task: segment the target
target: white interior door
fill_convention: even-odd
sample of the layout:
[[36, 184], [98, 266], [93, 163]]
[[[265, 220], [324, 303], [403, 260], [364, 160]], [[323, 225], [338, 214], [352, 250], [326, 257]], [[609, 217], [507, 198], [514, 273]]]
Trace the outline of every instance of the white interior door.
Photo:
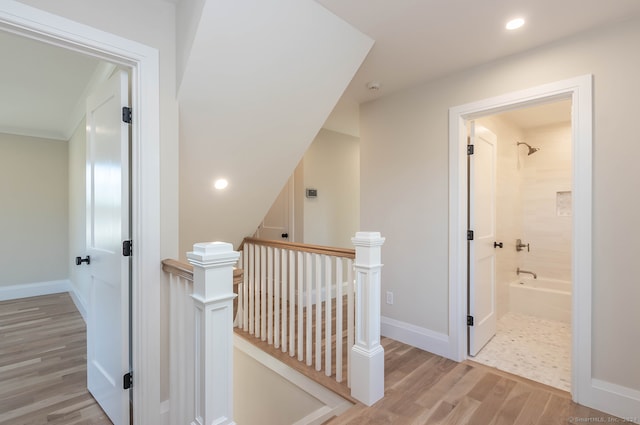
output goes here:
[[129, 390], [123, 389], [123, 375], [129, 372], [130, 365], [129, 350], [129, 305], [130, 257], [123, 256], [122, 242], [129, 239], [129, 127], [122, 120], [122, 107], [128, 105], [128, 74], [123, 71], [116, 71], [112, 77], [87, 98], [86, 126], [87, 170], [87, 252], [90, 257], [90, 301], [87, 324], [87, 361], [88, 389], [115, 425], [129, 425]]
[[262, 239], [277, 240], [293, 240], [292, 227], [290, 224], [293, 197], [291, 192], [293, 188], [293, 176], [287, 182], [281, 191], [259, 226], [255, 236]]
[[497, 136], [485, 128], [478, 126], [471, 122], [471, 142], [474, 146], [474, 154], [469, 156], [469, 228], [474, 231], [474, 240], [469, 242], [469, 314], [473, 319], [473, 325], [469, 326], [469, 354], [474, 357], [486, 343], [495, 335], [497, 318], [496, 311], [495, 275], [496, 265], [496, 254], [494, 244], [496, 240], [496, 178]]

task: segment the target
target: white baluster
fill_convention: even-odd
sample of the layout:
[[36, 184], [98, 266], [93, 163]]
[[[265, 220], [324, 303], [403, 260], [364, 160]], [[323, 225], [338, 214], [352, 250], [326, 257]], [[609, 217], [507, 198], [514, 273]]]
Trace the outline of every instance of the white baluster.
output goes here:
[[336, 306], [336, 382], [342, 382], [342, 368], [343, 326], [343, 272], [342, 270], [343, 258], [336, 258], [336, 269], [335, 273], [336, 279], [336, 300], [335, 298]]
[[248, 331], [249, 313], [249, 287], [249, 252], [250, 248], [246, 243], [243, 252], [243, 281], [242, 294], [243, 302], [242, 323], [243, 329], [246, 333]]
[[267, 316], [266, 318], [267, 310], [267, 290], [266, 267], [266, 246], [261, 246], [260, 249], [260, 334], [256, 336], [261, 337], [262, 341], [266, 341], [267, 331], [266, 333], [267, 325]]
[[297, 334], [297, 338], [298, 360], [301, 361], [304, 359], [303, 354], [304, 332], [303, 327], [303, 294], [305, 286], [304, 283], [304, 269], [303, 265], [304, 263], [303, 259], [304, 257], [302, 251], [297, 253], [298, 276], [297, 280], [298, 298], [298, 315], [297, 319], [298, 325]]
[[353, 271], [353, 260], [348, 259], [347, 264], [347, 339], [347, 386], [351, 388], [351, 359], [352, 347], [354, 346], [355, 336], [355, 293]]
[[313, 287], [312, 285], [313, 281], [312, 268], [312, 254], [305, 252], [306, 286], [305, 284], [306, 292], [306, 364], [311, 367], [312, 363], [312, 291]]
[[[300, 294], [298, 303], [295, 302], [295, 292], [298, 287], [298, 292], [302, 293], [298, 286], [299, 279], [296, 279], [295, 275], [296, 267], [296, 252], [291, 251], [289, 255], [290, 259], [289, 263], [290, 289], [290, 312], [289, 347], [289, 352], [290, 356], [295, 356], [296, 331], [295, 326], [295, 311], [296, 305], [301, 305], [301, 296]], [[302, 327], [299, 325], [298, 330]]]
[[377, 232], [358, 232], [352, 240], [356, 251], [355, 269], [356, 275], [356, 337], [355, 344], [352, 348], [351, 369], [351, 395], [369, 407], [384, 396], [384, 350], [380, 343], [380, 316], [381, 254], [381, 247], [385, 239]]
[[275, 282], [274, 278], [273, 257], [273, 247], [267, 247], [267, 295], [267, 341], [269, 345], [273, 345], [274, 308], [274, 292]]
[[332, 320], [333, 316], [332, 311], [332, 270], [331, 257], [327, 256], [324, 256], [325, 268], [325, 292], [326, 296], [325, 307], [325, 376], [331, 376], [332, 372]]
[[315, 321], [316, 325], [315, 352], [316, 359], [315, 366], [316, 371], [320, 371], [322, 366], [322, 272], [321, 261], [322, 259], [320, 255], [314, 254], [315, 260]]
[[288, 346], [288, 337], [287, 333], [288, 325], [288, 306], [289, 276], [287, 272], [288, 270], [288, 250], [283, 249], [281, 255], [282, 292], [281, 315], [282, 319], [281, 326], [281, 332], [282, 352], [287, 352]]
[[[234, 327], [242, 328], [243, 327], [242, 323], [243, 319], [244, 301], [243, 293], [244, 283], [240, 282], [238, 285], [238, 295], [236, 299], [237, 301], [237, 309], [234, 318]], [[240, 255], [237, 266], [240, 269], [242, 269], [244, 262], [244, 251], [239, 251]]]
[[249, 268], [244, 272], [249, 275], [249, 300], [248, 304], [249, 308], [249, 333], [254, 336], [255, 332], [255, 308], [256, 280], [255, 276], [256, 270], [255, 245], [249, 244], [247, 248], [249, 249]]
[[194, 329], [196, 333], [195, 349], [195, 415], [194, 422], [205, 425], [220, 424], [233, 424], [233, 300], [235, 296], [233, 289], [233, 267], [237, 262], [240, 253], [234, 252], [231, 244], [220, 242], [194, 244], [194, 251], [187, 253], [187, 258], [194, 268], [193, 300], [196, 311]]
[[280, 348], [280, 314], [281, 310], [280, 301], [280, 290], [282, 282], [280, 276], [280, 248], [274, 248], [274, 256], [273, 260], [274, 266], [274, 275], [273, 316], [274, 314], [273, 323], [273, 343], [275, 348]]

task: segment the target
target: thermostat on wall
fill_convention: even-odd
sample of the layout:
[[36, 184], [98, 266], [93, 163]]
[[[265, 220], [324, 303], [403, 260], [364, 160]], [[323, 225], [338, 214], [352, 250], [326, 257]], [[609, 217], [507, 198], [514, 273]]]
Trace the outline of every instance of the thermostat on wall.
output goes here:
[[309, 198], [316, 198], [317, 196], [317, 189], [306, 188], [306, 197]]

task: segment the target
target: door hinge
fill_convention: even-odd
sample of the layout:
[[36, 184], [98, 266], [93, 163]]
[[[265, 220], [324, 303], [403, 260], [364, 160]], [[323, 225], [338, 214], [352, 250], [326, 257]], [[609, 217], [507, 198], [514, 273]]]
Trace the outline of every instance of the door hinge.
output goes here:
[[468, 145], [467, 146], [467, 154], [469, 155], [473, 155], [474, 153], [474, 145], [472, 144]]
[[474, 317], [470, 315], [468, 315], [467, 318], [467, 326], [474, 326]]
[[126, 390], [131, 388], [133, 384], [132, 373], [133, 372], [127, 372], [123, 377], [123, 389], [125, 389]]
[[467, 233], [467, 240], [470, 241], [474, 240], [474, 231], [472, 230], [468, 230]]
[[132, 111], [131, 107], [126, 107], [126, 106], [122, 108], [122, 120], [124, 123], [128, 123], [131, 124], [132, 122]]
[[132, 241], [130, 240], [124, 240], [122, 244], [122, 255], [125, 256], [132, 256]]

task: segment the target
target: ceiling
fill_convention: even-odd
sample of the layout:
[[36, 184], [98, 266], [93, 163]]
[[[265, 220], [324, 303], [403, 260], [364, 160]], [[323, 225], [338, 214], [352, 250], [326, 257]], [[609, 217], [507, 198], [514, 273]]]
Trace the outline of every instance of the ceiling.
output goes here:
[[85, 90], [99, 64], [99, 60], [70, 50], [57, 47], [0, 30], [0, 54], [3, 59], [0, 68], [0, 132], [64, 140], [68, 140], [72, 132], [82, 117], [84, 103], [79, 103], [79, 99], [83, 99]]
[[[640, 16], [640, 0], [389, 0], [315, 0], [376, 41], [368, 56], [345, 93], [345, 97], [361, 103], [425, 81], [537, 47], [587, 30]], [[505, 22], [515, 17], [523, 17], [527, 23], [517, 31], [506, 31]], [[373, 93], [366, 88], [369, 81], [379, 81], [380, 89]]]
[[[640, 16], [640, 0], [391, 0], [315, 0], [320, 4], [359, 30], [375, 40], [375, 44], [344, 94], [343, 99], [353, 102], [362, 103], [438, 77], [534, 48], [587, 30]], [[65, 140], [74, 124], [69, 112], [76, 107], [99, 62], [91, 57], [0, 31], [0, 53], [4, 59], [0, 70], [0, 132], [23, 133]], [[505, 21], [516, 16], [523, 16], [527, 22], [521, 29], [510, 32], [504, 29]], [[367, 89], [367, 82], [378, 81], [381, 88], [375, 92]], [[176, 3], [180, 0], [165, 0]]]

